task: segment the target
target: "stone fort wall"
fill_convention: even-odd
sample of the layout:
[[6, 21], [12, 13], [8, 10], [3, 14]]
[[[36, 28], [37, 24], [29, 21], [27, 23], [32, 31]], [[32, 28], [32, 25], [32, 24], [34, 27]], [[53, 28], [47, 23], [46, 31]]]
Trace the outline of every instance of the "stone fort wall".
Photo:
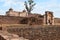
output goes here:
[[[17, 11], [13, 11], [13, 9], [9, 9], [9, 11], [6, 12], [6, 15], [4, 15], [4, 16], [0, 15], [0, 24], [60, 25], [60, 22], [59, 21], [60, 19], [59, 18], [54, 18], [53, 12], [50, 11], [46, 11], [44, 15], [40, 15], [40, 14], [29, 14], [24, 10], [23, 12], [17, 12]], [[25, 13], [27, 13], [25, 14]], [[20, 15], [21, 14], [21, 15]], [[28, 14], [28, 15], [27, 14]]]
[[31, 17], [22, 17], [10, 16], [0, 16], [0, 24], [21, 24], [34, 25], [43, 25], [43, 18], [39, 18]]
[[19, 26], [9, 26], [5, 27], [7, 28], [6, 32], [7, 31], [12, 34], [16, 34], [20, 36], [21, 37], [31, 40], [60, 40], [60, 34], [59, 36], [60, 32], [59, 29], [60, 31], [60, 26], [55, 26], [57, 25], [51, 26], [43, 26], [39, 25], [41, 26], [37, 25], [34, 26], [24, 25], [25, 26], [21, 25]]

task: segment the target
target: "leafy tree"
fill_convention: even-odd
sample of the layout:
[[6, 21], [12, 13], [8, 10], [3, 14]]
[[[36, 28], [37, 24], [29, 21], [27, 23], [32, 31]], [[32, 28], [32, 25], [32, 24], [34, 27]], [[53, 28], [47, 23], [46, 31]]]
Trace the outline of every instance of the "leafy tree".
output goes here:
[[36, 5], [33, 0], [29, 0], [27, 1], [29, 2], [25, 1], [25, 5], [24, 3], [26, 9], [29, 14], [30, 14], [33, 9], [34, 6]]

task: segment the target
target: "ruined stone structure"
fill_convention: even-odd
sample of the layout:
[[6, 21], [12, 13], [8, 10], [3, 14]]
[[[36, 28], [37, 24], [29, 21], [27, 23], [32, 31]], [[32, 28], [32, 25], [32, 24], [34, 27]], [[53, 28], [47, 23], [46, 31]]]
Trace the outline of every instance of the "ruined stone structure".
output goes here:
[[11, 8], [10, 7], [9, 11], [6, 12], [6, 15], [2, 16], [1, 14], [0, 17], [0, 24], [23, 24], [36, 25], [60, 25], [60, 20], [59, 22], [60, 19], [58, 18], [54, 18], [53, 12], [49, 11], [45, 11], [45, 14], [43, 15], [35, 13], [37, 14], [30, 13], [29, 15], [24, 9], [22, 12], [19, 12], [15, 11]]
[[6, 15], [9, 16], [15, 16], [26, 17], [28, 15], [26, 11], [24, 10], [21, 12], [14, 11], [11, 7], [9, 10], [9, 11], [6, 12]]
[[44, 16], [45, 24], [51, 25], [49, 24], [54, 25], [54, 19], [53, 12], [46, 11]]
[[[60, 25], [60, 19], [59, 18], [54, 18], [53, 12], [50, 12], [50, 11], [46, 11], [44, 15], [41, 15], [41, 14], [33, 14], [31, 13], [31, 14], [29, 14], [24, 9], [23, 12], [16, 12], [16, 11], [13, 11], [13, 9], [9, 9], [9, 11], [7, 11], [5, 16], [0, 15], [0, 30], [5, 31], [5, 32], [2, 33], [0, 33], [0, 35], [1, 37], [0, 38], [2, 38], [3, 40], [5, 40], [5, 39], [3, 39], [3, 38], [5, 38], [5, 36], [10, 37], [8, 35], [6, 35], [7, 33], [5, 34], [5, 32], [7, 32], [12, 34], [15, 34], [19, 36], [18, 38], [16, 38], [17, 39], [19, 40], [20, 39], [20, 37], [23, 37], [23, 40], [26, 39], [26, 40], [60, 40], [60, 36], [59, 35], [60, 35], [60, 26], [59, 26]], [[13, 40], [15, 40], [15, 38], [14, 37], [16, 37], [14, 36], [14, 37], [12, 37], [13, 38]], [[43, 26], [43, 25], [48, 25], [48, 26]], [[2, 38], [2, 37], [4, 37]], [[4, 33], [4, 34], [3, 34]], [[2, 34], [2, 35], [1, 35]], [[5, 34], [5, 35], [4, 34]], [[10, 35], [10, 34], [9, 34]], [[3, 36], [2, 35], [3, 35]], [[12, 35], [11, 35], [12, 36]], [[11, 38], [10, 39], [11, 39]]]
[[[41, 25], [54, 25], [54, 19], [53, 12], [47, 11], [46, 11], [44, 15], [38, 14], [31, 14], [33, 13], [29, 14], [24, 10], [22, 12], [18, 12], [14, 11], [11, 7], [9, 10], [9, 11], [6, 12], [6, 16], [2, 16], [4, 17], [0, 19], [1, 21], [1, 19], [4, 20], [5, 20], [5, 24], [9, 23], [10, 24], [25, 24], [36, 25], [34, 24]], [[4, 24], [3, 21], [2, 23]], [[10, 19], [10, 23], [9, 21]], [[0, 17], [1, 17], [1, 16], [0, 15]]]

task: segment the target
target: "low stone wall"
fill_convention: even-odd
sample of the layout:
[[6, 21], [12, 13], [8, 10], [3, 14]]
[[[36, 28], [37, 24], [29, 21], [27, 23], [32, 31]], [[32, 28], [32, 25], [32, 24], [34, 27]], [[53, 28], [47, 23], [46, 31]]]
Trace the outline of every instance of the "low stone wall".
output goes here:
[[10, 33], [17, 34], [21, 37], [23, 37], [30, 40], [60, 40], [60, 26], [55, 26], [57, 25], [53, 26], [37, 26], [39, 25], [35, 26], [29, 26], [25, 25], [27, 26], [19, 26], [7, 27], [7, 31]]

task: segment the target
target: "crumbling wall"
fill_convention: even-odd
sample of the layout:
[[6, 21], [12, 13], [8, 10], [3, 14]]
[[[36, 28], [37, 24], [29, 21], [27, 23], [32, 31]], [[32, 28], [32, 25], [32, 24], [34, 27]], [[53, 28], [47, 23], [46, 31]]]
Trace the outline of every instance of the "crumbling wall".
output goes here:
[[53, 12], [47, 11], [46, 10], [44, 17], [44, 24], [50, 25], [54, 25], [54, 19]]
[[18, 27], [11, 27], [13, 28], [9, 27], [8, 27], [7, 31], [10, 33], [18, 34], [20, 37], [23, 37], [30, 40], [60, 40], [60, 26], [55, 26], [57, 25], [53, 26], [26, 26], [22, 27], [24, 26]]
[[21, 24], [34, 25], [43, 25], [43, 18], [39, 18], [31, 17], [22, 17], [10, 16], [0, 16], [0, 24]]

